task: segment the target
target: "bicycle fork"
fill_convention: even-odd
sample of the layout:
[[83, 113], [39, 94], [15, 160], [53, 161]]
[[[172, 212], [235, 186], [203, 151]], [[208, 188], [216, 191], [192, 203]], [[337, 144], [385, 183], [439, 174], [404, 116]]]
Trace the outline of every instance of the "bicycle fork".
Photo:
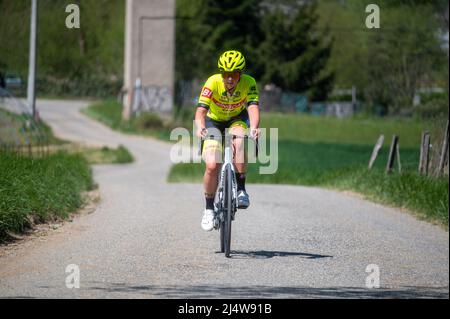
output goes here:
[[223, 212], [225, 208], [220, 206], [220, 203], [223, 203], [224, 189], [225, 185], [224, 184], [226, 168], [225, 165], [229, 165], [232, 173], [232, 213], [232, 221], [235, 217], [235, 213], [237, 210], [237, 184], [234, 167], [232, 163], [227, 163], [222, 166], [220, 173], [218, 195], [218, 199], [215, 204], [214, 208], [215, 212], [214, 229], [220, 229], [220, 225], [224, 220], [224, 216]]

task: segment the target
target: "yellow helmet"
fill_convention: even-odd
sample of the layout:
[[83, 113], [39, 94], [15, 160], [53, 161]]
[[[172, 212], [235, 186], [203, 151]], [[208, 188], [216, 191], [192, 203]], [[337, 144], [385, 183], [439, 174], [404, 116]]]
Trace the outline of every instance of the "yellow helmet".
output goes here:
[[245, 60], [244, 56], [238, 51], [232, 50], [231, 51], [227, 51], [223, 53], [220, 57], [218, 61], [218, 66], [219, 70], [223, 72], [242, 71], [245, 67]]

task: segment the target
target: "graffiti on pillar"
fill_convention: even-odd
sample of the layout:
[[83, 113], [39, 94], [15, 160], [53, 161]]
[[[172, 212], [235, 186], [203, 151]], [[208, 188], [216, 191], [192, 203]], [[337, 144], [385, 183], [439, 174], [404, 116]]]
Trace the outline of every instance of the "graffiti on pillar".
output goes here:
[[135, 88], [134, 93], [133, 113], [136, 115], [140, 114], [142, 112], [169, 112], [172, 107], [173, 99], [171, 91], [168, 86], [158, 86], [154, 85], [148, 86], [140, 86], [138, 83]]

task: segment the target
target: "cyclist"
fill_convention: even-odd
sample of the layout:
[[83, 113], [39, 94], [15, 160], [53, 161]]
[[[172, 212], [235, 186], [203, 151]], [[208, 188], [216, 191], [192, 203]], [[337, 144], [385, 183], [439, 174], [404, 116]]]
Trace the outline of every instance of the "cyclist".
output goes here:
[[[243, 136], [250, 127], [250, 136], [256, 139], [259, 135], [259, 98], [255, 78], [243, 73], [246, 64], [244, 56], [239, 51], [231, 50], [223, 53], [218, 60], [218, 66], [220, 73], [209, 77], [202, 89], [198, 103], [195, 118], [197, 136], [205, 139], [202, 152], [206, 165], [204, 176], [204, 186], [206, 206], [201, 223], [202, 228], [207, 231], [212, 231], [214, 224], [214, 198], [217, 187], [221, 161], [222, 143], [217, 139], [206, 137], [207, 130], [214, 127], [223, 134], [226, 128], [230, 128], [228, 133]], [[237, 138], [233, 140], [234, 162], [236, 172], [238, 208], [245, 209], [250, 205], [249, 198], [245, 188], [246, 168], [244, 149], [244, 139]]]

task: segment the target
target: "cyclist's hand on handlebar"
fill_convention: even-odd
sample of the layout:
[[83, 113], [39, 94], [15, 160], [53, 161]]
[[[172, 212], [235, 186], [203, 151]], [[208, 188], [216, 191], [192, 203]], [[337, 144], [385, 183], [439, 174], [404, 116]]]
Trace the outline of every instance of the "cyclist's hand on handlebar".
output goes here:
[[260, 129], [258, 128], [251, 128], [250, 131], [250, 136], [251, 138], [257, 140], [260, 135]]
[[198, 128], [196, 134], [198, 138], [205, 138], [207, 133], [207, 129], [205, 128]]

